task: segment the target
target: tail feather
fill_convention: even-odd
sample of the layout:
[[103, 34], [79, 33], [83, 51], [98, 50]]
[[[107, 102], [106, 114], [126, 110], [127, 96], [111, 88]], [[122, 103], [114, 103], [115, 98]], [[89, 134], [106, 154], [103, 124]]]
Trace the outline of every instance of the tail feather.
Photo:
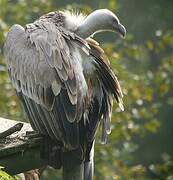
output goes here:
[[70, 151], [64, 151], [62, 155], [62, 159], [63, 173], [63, 180], [84, 180], [84, 156], [82, 148], [77, 148], [77, 149]]
[[64, 152], [63, 155], [63, 180], [93, 180], [94, 172], [94, 141], [91, 143], [89, 143], [85, 154], [85, 161], [82, 159], [84, 158], [80, 159], [77, 157], [82, 157], [82, 153], [80, 156], [79, 154], [83, 152], [80, 150], [82, 149], [78, 149], [68, 152]]
[[94, 171], [94, 164], [93, 159], [84, 163], [84, 180], [92, 180], [93, 179]]
[[94, 144], [95, 142], [94, 141], [90, 144], [88, 152], [86, 154], [87, 156], [85, 160], [84, 167], [84, 180], [92, 180], [94, 176]]

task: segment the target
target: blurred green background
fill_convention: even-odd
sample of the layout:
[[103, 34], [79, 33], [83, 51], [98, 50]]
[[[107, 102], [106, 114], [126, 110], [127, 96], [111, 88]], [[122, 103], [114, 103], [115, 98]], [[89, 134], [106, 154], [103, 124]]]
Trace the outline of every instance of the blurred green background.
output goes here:
[[[87, 14], [95, 9], [102, 8], [107, 8], [115, 12], [127, 29], [127, 35], [126, 39], [120, 39], [117, 35], [110, 33], [105, 33], [99, 34], [94, 37], [101, 45], [110, 59], [113, 68], [120, 80], [121, 85], [123, 88], [124, 96], [125, 112], [120, 112], [115, 104], [112, 119], [112, 131], [107, 145], [100, 145], [98, 136], [97, 141], [95, 155], [95, 180], [148, 180], [152, 179], [159, 180], [173, 180], [173, 89], [173, 8], [173, 0], [167, 0], [94, 0], [90, 1], [84, 0], [75, 0], [77, 1], [64, 0], [0, 0], [0, 116], [12, 119], [22, 120], [26, 120], [22, 112], [14, 91], [7, 75], [2, 49], [5, 36], [10, 26], [16, 23], [23, 25], [32, 22], [41, 15], [48, 12], [63, 9], [77, 9]], [[49, 180], [60, 179], [60, 172], [49, 168], [42, 175], [42, 180]]]

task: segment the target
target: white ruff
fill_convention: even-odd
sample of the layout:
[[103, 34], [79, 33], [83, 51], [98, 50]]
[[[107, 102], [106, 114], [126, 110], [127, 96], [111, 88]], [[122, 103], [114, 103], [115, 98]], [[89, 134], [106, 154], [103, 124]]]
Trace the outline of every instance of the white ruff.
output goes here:
[[76, 10], [72, 10], [70, 11], [67, 10], [63, 11], [63, 13], [64, 14], [66, 18], [65, 21], [65, 25], [67, 29], [71, 31], [75, 31], [79, 25], [83, 22], [86, 16], [84, 15], [80, 12]]

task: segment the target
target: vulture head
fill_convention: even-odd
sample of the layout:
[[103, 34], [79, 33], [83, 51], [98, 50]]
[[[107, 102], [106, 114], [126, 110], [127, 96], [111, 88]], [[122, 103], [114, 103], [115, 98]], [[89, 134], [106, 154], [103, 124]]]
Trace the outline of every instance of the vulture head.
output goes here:
[[67, 29], [74, 32], [78, 35], [83, 38], [87, 38], [97, 33], [104, 31], [111, 31], [119, 34], [123, 37], [125, 37], [126, 33], [126, 29], [125, 28], [120, 22], [118, 18], [114, 13], [107, 9], [100, 9], [92, 12], [92, 13], [85, 17], [82, 15], [76, 15], [76, 16], [66, 12], [64, 13], [65, 17], [65, 25]]

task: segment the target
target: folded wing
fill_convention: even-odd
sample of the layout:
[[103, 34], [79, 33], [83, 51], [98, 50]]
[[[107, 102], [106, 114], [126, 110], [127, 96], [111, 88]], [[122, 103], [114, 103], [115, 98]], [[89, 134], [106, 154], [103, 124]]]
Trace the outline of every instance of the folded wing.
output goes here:
[[85, 51], [88, 51], [84, 43], [80, 38], [69, 32], [68, 32], [61, 28], [57, 28], [54, 23], [48, 22], [27, 25], [25, 29], [19, 25], [14, 25], [9, 32], [4, 47], [4, 52], [7, 63], [8, 71], [12, 82], [17, 91], [17, 93], [21, 99], [28, 116], [34, 129], [39, 131], [44, 134], [47, 134], [54, 139], [61, 140], [66, 146], [75, 147], [79, 142], [79, 133], [78, 122], [82, 117], [85, 107], [85, 100], [87, 92], [87, 85], [82, 70], [82, 66], [78, 57], [74, 57], [78, 42], [79, 43], [85, 47]]

